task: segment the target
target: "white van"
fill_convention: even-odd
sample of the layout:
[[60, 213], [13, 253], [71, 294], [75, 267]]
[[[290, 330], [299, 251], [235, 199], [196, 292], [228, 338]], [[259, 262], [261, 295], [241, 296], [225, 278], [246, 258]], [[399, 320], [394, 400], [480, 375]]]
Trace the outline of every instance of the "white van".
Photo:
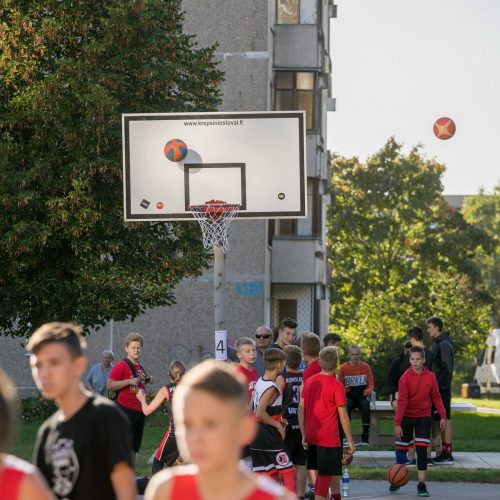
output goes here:
[[487, 393], [500, 394], [500, 329], [493, 329], [490, 333], [486, 341], [486, 347], [483, 353], [481, 364], [477, 366], [474, 379], [479, 385], [482, 394]]

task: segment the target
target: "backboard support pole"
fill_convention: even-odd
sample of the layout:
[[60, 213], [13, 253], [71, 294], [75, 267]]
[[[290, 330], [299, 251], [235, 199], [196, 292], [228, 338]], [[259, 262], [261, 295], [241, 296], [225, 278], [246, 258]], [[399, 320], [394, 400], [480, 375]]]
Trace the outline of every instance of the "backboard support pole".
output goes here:
[[214, 316], [215, 338], [215, 358], [219, 360], [227, 360], [227, 295], [225, 271], [225, 256], [224, 249], [218, 245], [213, 245], [214, 267]]

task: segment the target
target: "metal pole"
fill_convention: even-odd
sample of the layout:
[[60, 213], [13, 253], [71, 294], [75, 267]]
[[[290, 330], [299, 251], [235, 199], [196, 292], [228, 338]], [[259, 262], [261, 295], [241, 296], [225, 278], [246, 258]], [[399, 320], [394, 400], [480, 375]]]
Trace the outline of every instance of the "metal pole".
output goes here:
[[215, 358], [219, 360], [227, 360], [227, 324], [226, 305], [227, 301], [225, 271], [225, 255], [222, 247], [215, 244], [213, 248], [214, 260], [214, 304], [215, 336]]
[[114, 353], [113, 345], [114, 343], [114, 321], [115, 320], [111, 319], [109, 325], [110, 329], [109, 336], [109, 350], [113, 352]]

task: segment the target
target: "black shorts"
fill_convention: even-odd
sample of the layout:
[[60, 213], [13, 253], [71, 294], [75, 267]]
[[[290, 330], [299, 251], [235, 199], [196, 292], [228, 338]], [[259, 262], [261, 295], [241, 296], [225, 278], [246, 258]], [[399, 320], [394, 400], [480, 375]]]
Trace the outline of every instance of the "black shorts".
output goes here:
[[122, 407], [123, 406], [119, 405], [123, 412], [125, 413], [129, 420], [131, 429], [133, 450], [137, 452], [140, 450], [142, 439], [145, 422], [145, 415], [141, 412]]
[[319, 475], [326, 476], [342, 476], [342, 469], [343, 447], [326, 447], [309, 444], [307, 451], [307, 469], [312, 470], [317, 470]]
[[406, 450], [412, 445], [428, 447], [430, 445], [431, 425], [431, 417], [410, 417], [404, 416], [401, 423], [402, 433], [402, 438], [400, 441], [396, 440], [395, 443], [396, 449]]
[[302, 435], [300, 429], [289, 429], [287, 428], [284, 441], [285, 445], [285, 449], [287, 453], [294, 465], [299, 466], [306, 466], [307, 453], [302, 444]]
[[170, 424], [155, 454], [155, 459], [165, 466], [169, 467], [173, 466], [175, 462], [179, 456], [179, 451], [178, 451], [175, 433], [175, 430]]
[[[451, 420], [451, 390], [447, 388], [439, 388], [440, 395], [446, 412], [446, 419]], [[438, 421], [440, 420], [440, 416], [436, 409], [434, 405], [432, 405], [432, 418]]]
[[255, 473], [271, 473], [275, 470], [280, 471], [293, 470], [295, 466], [284, 449], [278, 450], [261, 450], [251, 449], [252, 467], [252, 471]]

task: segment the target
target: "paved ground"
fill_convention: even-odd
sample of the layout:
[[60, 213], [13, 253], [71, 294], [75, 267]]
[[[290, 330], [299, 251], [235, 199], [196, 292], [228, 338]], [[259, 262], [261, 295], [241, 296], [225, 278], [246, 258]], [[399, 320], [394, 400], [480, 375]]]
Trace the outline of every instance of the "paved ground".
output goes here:
[[[500, 500], [500, 485], [496, 484], [451, 483], [435, 482], [428, 482], [427, 487], [431, 496], [440, 500], [468, 500], [472, 499], [481, 500]], [[403, 500], [410, 499], [414, 500], [418, 498], [416, 492], [416, 482], [411, 481], [395, 494], [388, 493], [388, 483], [383, 481], [369, 481], [359, 480], [351, 482], [349, 498], [357, 500], [365, 499], [392, 500]]]
[[[486, 452], [452, 452], [455, 460], [454, 465], [449, 467], [458, 468], [489, 468], [500, 469], [500, 453]], [[357, 451], [352, 462], [352, 466], [363, 467], [387, 467], [395, 462], [395, 456], [393, 451]], [[500, 500], [500, 486], [498, 486], [499, 492], [496, 500]], [[435, 466], [435, 468], [440, 467], [444, 466]]]

